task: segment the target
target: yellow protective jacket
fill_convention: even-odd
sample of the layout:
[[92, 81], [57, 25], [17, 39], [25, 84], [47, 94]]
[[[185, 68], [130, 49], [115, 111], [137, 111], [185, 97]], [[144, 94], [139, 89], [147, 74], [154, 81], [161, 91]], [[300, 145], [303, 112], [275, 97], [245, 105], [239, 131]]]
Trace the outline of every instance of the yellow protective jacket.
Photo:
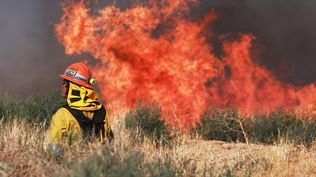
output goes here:
[[[60, 107], [57, 111], [53, 116], [51, 120], [49, 131], [49, 145], [52, 147], [60, 147], [65, 144], [69, 145], [73, 145], [82, 142], [84, 138], [83, 130], [76, 118], [73, 115], [66, 107]], [[93, 89], [89, 89], [82, 86], [79, 86], [73, 83], [70, 83], [67, 97], [67, 101], [68, 105], [71, 109], [78, 110], [83, 113], [85, 117], [91, 120], [96, 112], [97, 111], [104, 108], [100, 102], [98, 101], [98, 97], [96, 93]], [[113, 135], [111, 129], [108, 114], [105, 110], [104, 124], [104, 128], [100, 129], [98, 140], [100, 142], [105, 142], [106, 137], [109, 138]]]

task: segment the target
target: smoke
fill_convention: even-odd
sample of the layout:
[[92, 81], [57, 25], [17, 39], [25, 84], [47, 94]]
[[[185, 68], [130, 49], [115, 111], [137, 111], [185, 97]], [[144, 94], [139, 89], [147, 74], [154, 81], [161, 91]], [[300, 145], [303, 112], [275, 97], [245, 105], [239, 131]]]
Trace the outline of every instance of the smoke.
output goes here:
[[[214, 27], [214, 30], [217, 35], [229, 34], [248, 33], [252, 34], [256, 37], [255, 46], [259, 51], [259, 62], [275, 73], [278, 78], [285, 82], [297, 85], [305, 85], [314, 82], [316, 71], [314, 67], [316, 64], [316, 52], [315, 48], [316, 44], [316, 23], [313, 22], [316, 15], [316, 1], [303, 0], [299, 1], [295, 0], [238, 0], [234, 1], [226, 0], [216, 0], [210, 1], [204, 0], [201, 5], [204, 7], [204, 11], [208, 11], [210, 6], [215, 8], [219, 18]], [[221, 43], [215, 40], [215, 43]]]
[[30, 0], [23, 1], [15, 0], [1, 1], [0, 10], [0, 73], [1, 85], [0, 90], [16, 95], [27, 96], [36, 93], [47, 93], [59, 87], [59, 83], [58, 74], [63, 71], [68, 64], [74, 61], [74, 59], [66, 56], [64, 53], [63, 48], [58, 42], [55, 37], [53, 26], [58, 20], [62, 13], [59, 7], [59, 3], [52, 1]]
[[[198, 18], [206, 14], [210, 10], [214, 8], [218, 15], [218, 21], [211, 27], [217, 36], [225, 35], [229, 34], [233, 36], [239, 33], [248, 33], [252, 34], [256, 37], [254, 50], [260, 53], [253, 53], [258, 56], [258, 61], [276, 74], [278, 78], [284, 81], [298, 85], [303, 85], [315, 81], [316, 50], [313, 49], [316, 44], [316, 24], [313, 19], [316, 15], [316, 1], [302, 0], [202, 0], [199, 7], [192, 7], [192, 18]], [[52, 90], [59, 88], [59, 80], [57, 76], [71, 63], [83, 59], [83, 56], [75, 56], [69, 57], [64, 54], [64, 49], [58, 42], [55, 35], [53, 25], [58, 22], [62, 14], [59, 1], [26, 0], [22, 1], [16, 0], [2, 0], [0, 8], [0, 73], [1, 85], [0, 89], [13, 94], [24, 95], [28, 95], [34, 93], [47, 93]], [[214, 52], [219, 56], [223, 55], [221, 48], [221, 42], [219, 38], [213, 37], [210, 42], [217, 44]], [[126, 0], [122, 1], [118, 0], [117, 5], [122, 8], [132, 6], [130, 2]], [[98, 6], [113, 4], [108, 1], [99, 1]]]

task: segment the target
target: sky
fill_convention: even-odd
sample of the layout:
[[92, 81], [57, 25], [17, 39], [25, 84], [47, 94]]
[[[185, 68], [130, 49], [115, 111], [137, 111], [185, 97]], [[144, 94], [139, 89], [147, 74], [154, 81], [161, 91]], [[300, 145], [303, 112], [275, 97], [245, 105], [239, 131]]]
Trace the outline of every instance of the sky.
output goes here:
[[[316, 1], [307, 0], [201, 0], [201, 6], [191, 10], [191, 16], [200, 17], [206, 14], [209, 10], [214, 9], [218, 15], [218, 21], [211, 27], [217, 36], [224, 34], [230, 34], [235, 35], [241, 33], [248, 33], [252, 34], [256, 37], [255, 46], [259, 46], [258, 62], [268, 68], [277, 75], [279, 79], [285, 82], [297, 85], [301, 85], [316, 82], [316, 71], [314, 68], [316, 65]], [[60, 87], [60, 80], [57, 75], [62, 73], [68, 65], [74, 62], [82, 60], [84, 56], [66, 56], [62, 45], [58, 42], [54, 32], [54, 24], [58, 22], [62, 14], [60, 6], [61, 1], [35, 0], [0, 0], [0, 78], [1, 82], [0, 87], [1, 91], [20, 96], [28, 96], [34, 94], [46, 94]], [[209, 41], [216, 46], [215, 54], [221, 56], [221, 43], [219, 39], [215, 37]], [[116, 0], [119, 7], [124, 8], [128, 7], [132, 4], [127, 0]], [[112, 3], [112, 1], [106, 0], [99, 0], [99, 6]]]

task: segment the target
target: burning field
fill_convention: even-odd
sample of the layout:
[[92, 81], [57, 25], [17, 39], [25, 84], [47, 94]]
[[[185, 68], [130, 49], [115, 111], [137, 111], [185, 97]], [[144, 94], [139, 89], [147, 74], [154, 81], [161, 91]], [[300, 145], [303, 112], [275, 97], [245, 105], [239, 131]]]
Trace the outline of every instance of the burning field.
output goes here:
[[115, 142], [102, 145], [96, 142], [91, 142], [74, 145], [65, 145], [61, 154], [52, 154], [48, 149], [48, 139], [47, 130], [53, 113], [66, 102], [59, 92], [45, 95], [34, 96], [24, 99], [7, 95], [0, 95], [0, 176], [69, 176], [73, 177], [88, 176], [206, 176], [232, 177], [239, 176], [315, 176], [315, 153], [316, 125], [315, 118], [316, 88], [313, 83], [297, 85], [286, 82], [275, 72], [264, 66], [258, 52], [263, 52], [257, 44], [255, 35], [241, 32], [237, 34], [225, 33], [218, 35], [214, 29], [221, 16], [215, 8], [195, 16], [196, 9], [202, 8], [200, 0], [164, 0], [134, 1], [130, 6], [122, 8], [115, 2], [109, 5], [99, 5], [100, 1], [68, 0], [62, 3], [63, 16], [54, 24], [54, 30], [57, 40], [64, 48], [65, 54], [79, 58], [88, 64], [97, 82], [96, 89], [100, 93], [110, 115]]
[[[233, 39], [229, 34], [215, 37], [212, 31], [212, 25], [217, 19], [217, 13], [213, 10], [202, 17], [197, 19], [190, 18], [190, 7], [199, 6], [199, 1], [193, 0], [189, 1], [181, 0], [176, 1], [165, 0], [161, 1], [150, 1], [146, 3], [135, 3], [132, 7], [122, 10], [114, 5], [96, 9], [88, 5], [83, 1], [76, 3], [67, 3], [63, 6], [64, 14], [60, 21], [55, 27], [58, 39], [64, 45], [66, 54], [75, 55], [87, 53], [99, 62], [91, 68], [109, 108], [114, 113], [133, 108], [138, 101], [156, 102], [162, 108], [162, 116], [170, 124], [179, 128], [187, 128], [197, 123], [203, 111], [211, 107], [240, 109], [243, 115], [269, 112], [278, 108], [303, 110], [312, 109], [316, 102], [316, 89], [314, 84], [299, 87], [279, 81], [275, 75], [257, 62], [258, 60], [252, 53], [254, 36], [250, 34], [241, 34]], [[221, 38], [223, 54], [220, 58], [213, 53], [214, 47], [212, 43], [207, 40], [213, 37]]]

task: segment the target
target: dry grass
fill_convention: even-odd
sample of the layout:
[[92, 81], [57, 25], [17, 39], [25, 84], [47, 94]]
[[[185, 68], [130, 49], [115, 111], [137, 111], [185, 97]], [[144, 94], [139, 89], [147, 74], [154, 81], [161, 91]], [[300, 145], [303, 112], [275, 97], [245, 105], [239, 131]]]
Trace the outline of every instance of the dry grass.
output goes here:
[[165, 158], [166, 153], [162, 150], [159, 151], [150, 140], [145, 139], [144, 143], [136, 145], [130, 141], [131, 139], [129, 138], [130, 132], [124, 128], [124, 122], [119, 120], [113, 123], [113, 127], [115, 136], [115, 143], [112, 145], [103, 145], [96, 143], [83, 144], [75, 147], [65, 147], [62, 157], [54, 156], [46, 150], [48, 142], [47, 131], [44, 125], [36, 125], [27, 123], [19, 119], [15, 119], [11, 122], [5, 123], [1, 121], [0, 128], [0, 176], [63, 176], [71, 176], [76, 165], [83, 163], [89, 159], [93, 155], [98, 154], [102, 155], [103, 146], [106, 146], [106, 149], [110, 151], [110, 155], [118, 156], [119, 161], [123, 161], [132, 154], [136, 152], [144, 153], [143, 164], [160, 160]]
[[197, 163], [199, 176], [204, 176], [205, 169], [212, 169], [213, 175], [217, 176], [224, 173], [228, 170], [235, 176], [259, 176], [257, 177], [266, 176], [273, 177], [296, 176], [316, 176], [316, 161], [314, 157], [316, 153], [315, 148], [307, 148], [303, 146], [295, 146], [294, 144], [287, 142], [280, 142], [273, 145], [267, 145], [253, 144], [247, 145], [243, 143], [227, 143], [219, 141], [213, 141], [191, 140], [177, 149], [177, 153], [181, 158], [186, 159], [190, 158]]
[[[159, 162], [160, 166], [164, 166], [171, 162], [172, 168], [176, 169], [176, 176], [266, 176], [276, 177], [291, 176], [316, 176], [316, 159], [314, 158], [316, 154], [316, 149], [313, 145], [309, 147], [295, 145], [290, 142], [283, 141], [277, 142], [273, 145], [268, 145], [236, 143], [227, 143], [219, 141], [204, 141], [197, 138], [191, 139], [184, 135], [178, 136], [171, 147], [156, 146], [156, 144], [149, 139], [145, 139], [142, 143], [134, 143], [130, 137], [131, 132], [125, 128], [123, 118], [113, 121], [113, 127], [116, 138], [115, 143], [107, 148], [110, 156], [116, 156], [119, 162], [123, 162], [135, 152], [141, 152], [144, 156], [140, 165], [142, 166], [149, 163]], [[0, 122], [0, 176], [26, 176], [74, 176], [76, 166], [86, 162], [95, 154], [102, 155], [102, 147], [97, 144], [86, 144], [79, 147], [66, 148], [62, 157], [54, 157], [45, 150], [47, 143], [46, 128], [44, 124], [40, 125], [30, 124], [20, 120], [14, 119], [14, 121], [8, 123]], [[145, 176], [151, 176], [150, 172], [144, 171]]]

